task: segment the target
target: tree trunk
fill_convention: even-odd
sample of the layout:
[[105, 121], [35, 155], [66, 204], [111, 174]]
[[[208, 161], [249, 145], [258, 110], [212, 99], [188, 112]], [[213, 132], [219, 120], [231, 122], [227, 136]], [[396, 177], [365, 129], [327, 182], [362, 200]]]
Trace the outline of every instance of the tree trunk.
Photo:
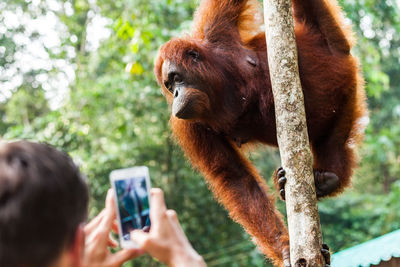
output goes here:
[[324, 260], [321, 253], [322, 242], [312, 166], [312, 155], [310, 149], [306, 121], [303, 95], [299, 75], [291, 0], [264, 0], [264, 13], [266, 29], [266, 39], [268, 46], [268, 59], [272, 86], [274, 98], [277, 130], [277, 137], [282, 161], [282, 165], [286, 172], [287, 182], [285, 186], [288, 223], [290, 242], [290, 259], [292, 267], [304, 266], [317, 267], [324, 266]]

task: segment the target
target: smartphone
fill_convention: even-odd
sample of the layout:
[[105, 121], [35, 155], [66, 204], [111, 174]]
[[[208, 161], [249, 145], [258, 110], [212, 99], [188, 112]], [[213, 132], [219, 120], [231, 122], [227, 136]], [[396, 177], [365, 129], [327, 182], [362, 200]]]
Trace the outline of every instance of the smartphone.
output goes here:
[[130, 238], [130, 232], [136, 229], [141, 229], [147, 232], [150, 228], [150, 219], [149, 215], [150, 211], [150, 181], [148, 168], [144, 166], [136, 167], [113, 170], [110, 174], [110, 181], [114, 191], [118, 225], [120, 245], [123, 248], [136, 248], [137, 246]]

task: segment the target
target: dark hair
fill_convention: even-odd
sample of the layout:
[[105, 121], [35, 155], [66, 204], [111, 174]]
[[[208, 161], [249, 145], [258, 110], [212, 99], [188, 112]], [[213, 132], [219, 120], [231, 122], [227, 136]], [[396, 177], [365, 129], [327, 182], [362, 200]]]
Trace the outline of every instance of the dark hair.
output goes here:
[[48, 265], [58, 257], [63, 249], [74, 240], [75, 233], [79, 225], [86, 220], [88, 201], [88, 190], [87, 185], [81, 176], [79, 170], [68, 155], [48, 145], [24, 141], [4, 144], [0, 146], [0, 267], [31, 266], [42, 267]]

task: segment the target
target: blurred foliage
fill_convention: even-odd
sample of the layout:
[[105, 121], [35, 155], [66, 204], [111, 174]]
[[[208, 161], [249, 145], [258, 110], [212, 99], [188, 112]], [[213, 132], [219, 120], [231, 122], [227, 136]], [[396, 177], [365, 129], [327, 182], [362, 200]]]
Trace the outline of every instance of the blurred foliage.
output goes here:
[[[171, 38], [188, 31], [197, 0], [104, 0], [100, 1], [74, 0], [3, 0], [0, 5], [0, 87], [11, 81], [15, 86], [7, 91], [1, 90], [0, 117], [0, 131], [4, 139], [25, 138], [49, 143], [69, 152], [87, 176], [91, 190], [90, 215], [95, 216], [103, 206], [105, 193], [109, 187], [108, 175], [112, 169], [137, 165], [149, 165], [153, 185], [164, 189], [168, 206], [177, 210], [184, 229], [193, 245], [204, 257], [209, 266], [264, 266], [268, 265], [240, 227], [229, 219], [225, 210], [215, 202], [201, 176], [194, 172], [171, 137], [168, 123], [169, 111], [153, 76], [153, 63], [159, 46]], [[335, 251], [351, 246], [400, 227], [400, 138], [400, 34], [399, 8], [394, 0], [342, 0], [340, 2], [352, 23], [358, 42], [353, 51], [360, 59], [366, 82], [370, 112], [370, 120], [364, 145], [360, 151], [360, 167], [354, 179], [354, 188], [338, 198], [325, 200], [319, 204], [325, 242]], [[42, 39], [50, 64], [45, 68], [24, 68], [18, 65], [18, 60], [30, 44], [18, 41], [23, 35], [31, 41]], [[29, 22], [41, 17], [51, 15], [57, 18], [56, 26], [59, 42], [57, 46], [48, 46], [42, 33], [29, 30], [29, 24], [9, 22], [10, 12]], [[258, 148], [248, 154], [264, 177], [268, 177], [279, 164], [279, 156], [276, 150]], [[59, 94], [65, 94], [51, 80], [67, 77], [71, 69], [73, 73], [65, 99], [57, 108], [50, 108], [54, 100], [48, 96], [49, 90]], [[99, 18], [107, 22], [105, 28], [99, 30], [110, 33], [95, 47], [88, 36]], [[148, 257], [141, 257], [126, 266], [161, 266]], [[278, 207], [284, 212], [284, 204], [278, 200]]]

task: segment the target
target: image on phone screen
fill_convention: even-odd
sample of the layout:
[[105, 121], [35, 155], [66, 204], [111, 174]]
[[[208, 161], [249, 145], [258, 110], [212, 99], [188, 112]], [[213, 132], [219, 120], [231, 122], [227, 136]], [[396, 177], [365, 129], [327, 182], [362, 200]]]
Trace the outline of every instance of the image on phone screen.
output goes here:
[[127, 241], [130, 240], [130, 232], [135, 229], [141, 229], [146, 231], [150, 228], [149, 207], [149, 198], [146, 183], [146, 179], [144, 175], [143, 177], [137, 177], [114, 181], [116, 191], [117, 201], [120, 217], [120, 222], [122, 233], [122, 238]]

